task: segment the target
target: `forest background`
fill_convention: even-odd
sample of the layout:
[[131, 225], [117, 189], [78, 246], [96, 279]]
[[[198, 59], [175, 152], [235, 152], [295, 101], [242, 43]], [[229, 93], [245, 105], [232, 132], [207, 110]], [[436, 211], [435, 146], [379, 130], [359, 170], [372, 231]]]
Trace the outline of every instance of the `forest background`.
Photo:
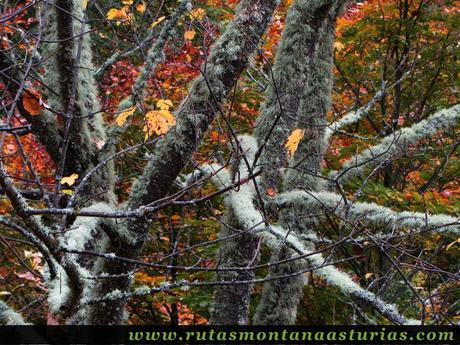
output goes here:
[[[459, 2], [444, 0], [371, 0], [360, 3], [349, 2], [337, 21], [334, 47], [334, 85], [332, 93], [332, 107], [326, 117], [331, 123], [356, 110], [366, 108], [366, 113], [360, 121], [347, 126], [332, 137], [322, 167], [324, 174], [337, 170], [352, 157], [385, 136], [421, 121], [439, 110], [458, 104], [460, 75], [459, 36]], [[116, 130], [118, 152], [149, 139], [164, 136], [175, 124], [175, 112], [207, 57], [210, 47], [234, 16], [238, 1], [198, 0], [179, 20], [164, 50], [164, 57], [147, 83], [144, 104], [148, 111], [141, 112], [131, 107], [119, 112], [119, 103], [129, 97], [142, 68], [147, 50], [180, 4], [176, 1], [101, 1], [82, 3], [90, 19], [94, 64], [104, 122]], [[459, 231], [396, 237], [382, 246], [368, 240], [344, 243], [337, 248], [338, 254], [348, 259], [336, 265], [351, 276], [353, 281], [383, 297], [412, 317], [427, 323], [459, 323]], [[353, 180], [346, 185], [346, 195], [359, 195], [360, 202], [372, 202], [395, 210], [460, 216], [460, 197], [459, 128], [454, 126], [424, 140], [417, 150], [410, 149], [365, 181]], [[265, 91], [271, 79], [272, 68], [286, 19], [286, 14], [293, 1], [287, 0], [278, 6], [256, 52], [250, 57], [249, 66], [239, 79], [222, 108], [222, 118], [213, 122], [193, 160], [195, 167], [217, 161], [225, 161], [234, 135], [253, 132]], [[139, 260], [148, 263], [167, 263], [172, 266], [214, 267], [218, 262], [220, 218], [226, 213], [224, 195], [219, 194], [193, 207], [171, 206], [158, 211], [152, 221], [150, 234]], [[4, 224], [0, 228], [0, 298], [14, 309], [26, 315], [30, 323], [58, 323], [59, 317], [49, 312], [46, 285], [43, 277], [45, 262], [42, 254], [23, 237]], [[30, 126], [21, 114], [21, 108], [37, 118], [48, 105], [38, 74], [27, 79], [26, 90], [12, 121], [15, 127], [23, 127], [24, 133], [3, 131], [2, 157], [8, 174], [21, 189], [35, 192], [34, 178], [38, 178], [45, 189], [52, 189], [56, 182], [56, 164], [33, 133], [26, 133]], [[171, 289], [129, 299], [129, 324], [205, 324], [210, 321], [214, 298], [214, 285]], [[331, 286], [313, 271], [306, 273], [309, 279], [298, 307], [296, 324], [350, 324], [364, 319], [385, 322], [381, 315], [367, 306], [351, 302], [339, 288]], [[2, 54], [14, 54], [17, 60], [32, 53], [38, 24], [35, 1], [2, 1], [0, 30]], [[115, 198], [121, 203], [128, 199], [133, 180], [141, 174], [151, 148], [147, 146], [138, 151], [128, 152], [116, 160]], [[215, 280], [215, 272], [142, 267], [134, 274], [133, 287], [158, 286], [167, 282]], [[327, 215], [320, 221], [321, 234], [339, 242], [343, 229], [340, 220]], [[8, 107], [14, 98], [6, 78], [0, 85], [2, 118], [6, 119]], [[200, 199], [219, 190], [208, 181], [199, 187], [187, 191], [186, 199]], [[71, 196], [81, 176], [75, 172], [61, 177], [62, 193]], [[263, 284], [254, 284], [250, 306], [250, 315], [254, 315], [262, 294]], [[289, 155], [293, 155], [304, 133], [294, 131], [285, 144]], [[13, 212], [9, 198], [4, 195], [0, 198], [0, 208], [2, 216], [11, 216]], [[270, 261], [270, 248], [260, 245], [259, 265]], [[256, 272], [256, 278], [263, 279], [269, 271], [266, 267]], [[42, 208], [42, 201], [30, 197], [33, 207]], [[109, 62], [114, 53], [130, 52]], [[387, 251], [397, 262], [396, 268], [386, 256]], [[277, 190], [267, 189], [268, 197], [276, 196]], [[96, 141], [93, 145], [102, 147], [105, 143]], [[399, 269], [404, 272], [403, 279], [398, 275]], [[193, 171], [192, 166], [182, 176]]]

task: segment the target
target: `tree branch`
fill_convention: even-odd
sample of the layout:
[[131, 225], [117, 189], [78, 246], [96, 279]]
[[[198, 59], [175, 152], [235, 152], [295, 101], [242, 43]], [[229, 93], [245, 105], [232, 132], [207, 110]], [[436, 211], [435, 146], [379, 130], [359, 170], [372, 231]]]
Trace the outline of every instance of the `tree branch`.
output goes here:
[[408, 146], [415, 145], [424, 139], [433, 137], [440, 131], [447, 131], [456, 125], [460, 117], [460, 105], [456, 105], [449, 108], [440, 110], [426, 119], [409, 127], [396, 132], [392, 136], [388, 136], [383, 139], [381, 143], [368, 149], [353, 157], [344, 164], [342, 169], [337, 171], [332, 171], [328, 177], [335, 179], [343, 184], [363, 172], [367, 168], [377, 166], [394, 155], [406, 152]]

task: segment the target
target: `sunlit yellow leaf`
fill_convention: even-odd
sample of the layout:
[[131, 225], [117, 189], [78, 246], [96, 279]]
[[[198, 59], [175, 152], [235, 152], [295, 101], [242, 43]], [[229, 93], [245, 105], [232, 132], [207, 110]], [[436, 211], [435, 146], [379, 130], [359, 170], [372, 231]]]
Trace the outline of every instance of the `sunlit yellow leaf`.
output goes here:
[[134, 1], [132, 0], [122, 0], [122, 4], [125, 5], [132, 5]]
[[61, 184], [66, 184], [70, 186], [71, 186], [75, 183], [79, 176], [79, 175], [75, 173], [69, 176], [65, 177], [64, 176], [61, 180]]
[[334, 48], [338, 51], [340, 51], [345, 48], [344, 44], [343, 44], [340, 42], [335, 42], [334, 44]]
[[193, 40], [194, 36], [195, 38], [196, 32], [193, 30], [194, 29], [185, 31], [184, 36], [185, 39], [188, 40]]
[[36, 253], [32, 251], [24, 250], [23, 253], [24, 253], [24, 257], [26, 258], [30, 258], [36, 256]]
[[173, 103], [169, 100], [165, 99], [162, 99], [157, 102], [157, 108], [159, 108], [161, 110], [168, 110], [173, 107]]
[[147, 136], [153, 133], [158, 135], [162, 135], [167, 133], [171, 127], [175, 125], [176, 121], [174, 115], [168, 110], [158, 110], [156, 111], [151, 111], [146, 114], [146, 124], [143, 129]]
[[366, 273], [364, 277], [366, 278], [364, 279], [368, 279], [371, 278], [374, 274], [375, 273], [369, 272], [367, 273]]
[[11, 293], [7, 291], [0, 291], [0, 296], [4, 296], [11, 295]]
[[160, 23], [167, 17], [165, 16], [161, 16], [163, 17], [159, 17], [155, 22], [154, 21], [150, 27], [150, 29], [152, 29]]
[[63, 192], [64, 194], [72, 196], [73, 195], [73, 191], [68, 189], [64, 189], [66, 190], [62, 190], [62, 194]]
[[82, 0], [81, 3], [82, 10], [83, 9], [85, 10], [86, 9], [88, 4], [88, 0]]
[[115, 121], [115, 122], [118, 126], [122, 126], [125, 123], [129, 116], [130, 116], [134, 113], [136, 109], [135, 107], [131, 107], [119, 114]]
[[200, 21], [204, 19], [206, 15], [206, 11], [202, 8], [198, 8], [193, 10], [189, 13], [189, 18], [192, 19]]
[[300, 141], [304, 136], [305, 132], [305, 130], [299, 129], [295, 129], [288, 138], [284, 148], [286, 148], [288, 152], [288, 156], [291, 158], [293, 156], [297, 149]]

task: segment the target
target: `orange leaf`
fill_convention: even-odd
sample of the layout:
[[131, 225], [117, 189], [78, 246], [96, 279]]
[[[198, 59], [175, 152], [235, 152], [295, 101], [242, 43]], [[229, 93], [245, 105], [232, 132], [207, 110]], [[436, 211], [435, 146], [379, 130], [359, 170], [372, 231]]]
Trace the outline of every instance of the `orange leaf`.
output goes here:
[[301, 129], [295, 129], [288, 138], [285, 147], [287, 149], [289, 158], [293, 158], [292, 157], [296, 151], [301, 140], [304, 136], [305, 132], [305, 130]]
[[40, 95], [36, 90], [32, 89], [27, 89], [23, 96], [22, 103], [24, 108], [30, 115], [35, 116], [40, 115], [40, 114], [42, 107], [40, 103], [40, 99], [41, 99]]
[[181, 218], [181, 216], [177, 214], [175, 214], [171, 216], [171, 220], [172, 222], [177, 224], [178, 223], [180, 222]]
[[143, 13], [144, 13], [146, 8], [144, 3], [142, 0], [142, 2], [137, 4], [136, 7], [135, 7], [138, 12], [142, 14]]
[[195, 30], [191, 29], [193, 30], [189, 30], [185, 31], [184, 36], [185, 39], [188, 40], [193, 40], [193, 38], [194, 38], [196, 34]]
[[268, 196], [273, 197], [276, 195], [276, 191], [272, 188], [268, 188], [266, 191]]

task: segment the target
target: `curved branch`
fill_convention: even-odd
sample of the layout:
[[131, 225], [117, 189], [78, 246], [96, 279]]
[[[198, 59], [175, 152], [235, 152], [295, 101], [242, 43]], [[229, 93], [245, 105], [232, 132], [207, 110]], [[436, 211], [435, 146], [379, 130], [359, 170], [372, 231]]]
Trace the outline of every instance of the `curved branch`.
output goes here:
[[316, 210], [319, 208], [323, 208], [330, 212], [354, 222], [360, 220], [365, 220], [374, 225], [382, 225], [387, 228], [394, 230], [415, 229], [425, 231], [450, 232], [457, 235], [460, 235], [460, 219], [449, 215], [437, 214], [433, 215], [424, 213], [403, 211], [403, 212], [394, 211], [389, 208], [372, 203], [358, 202], [352, 203], [341, 196], [330, 192], [315, 192], [299, 191], [297, 190], [281, 194], [274, 199], [274, 203], [281, 208], [290, 207], [294, 205], [302, 207], [306, 210]]
[[332, 171], [329, 175], [330, 178], [336, 179], [342, 183], [349, 181], [352, 178], [357, 176], [370, 167], [375, 167], [389, 159], [394, 155], [406, 152], [409, 146], [417, 144], [424, 139], [433, 137], [440, 131], [446, 131], [456, 126], [460, 118], [460, 105], [456, 105], [449, 108], [440, 110], [426, 119], [409, 127], [396, 132], [392, 136], [388, 136], [383, 139], [381, 143], [368, 149], [353, 157], [344, 164], [342, 169], [337, 171]]

